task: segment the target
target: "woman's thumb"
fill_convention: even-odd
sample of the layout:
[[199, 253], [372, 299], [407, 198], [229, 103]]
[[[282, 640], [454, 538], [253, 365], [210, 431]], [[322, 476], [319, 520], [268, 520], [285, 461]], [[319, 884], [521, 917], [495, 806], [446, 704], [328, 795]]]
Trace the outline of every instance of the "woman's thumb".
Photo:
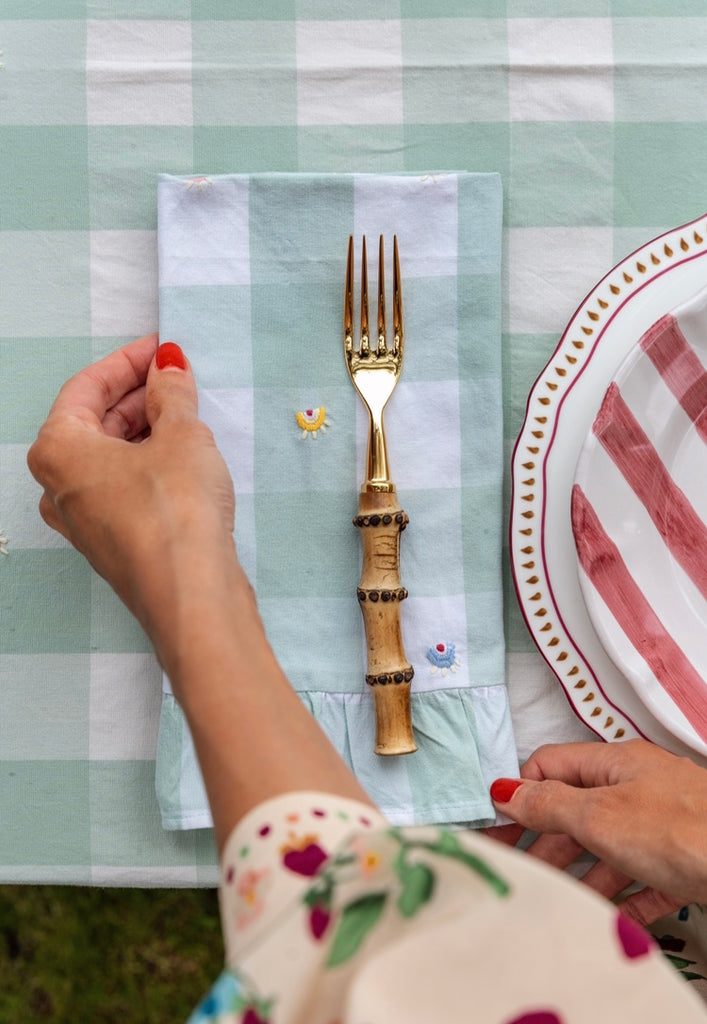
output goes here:
[[160, 418], [166, 416], [180, 418], [196, 417], [198, 404], [196, 384], [188, 361], [179, 345], [169, 341], [159, 345], [147, 378], [146, 391], [146, 408], [148, 421], [151, 426]]
[[573, 834], [581, 822], [580, 813], [585, 808], [591, 790], [568, 785], [561, 781], [553, 779], [542, 780], [499, 778], [490, 786], [490, 795], [495, 805], [506, 815], [525, 827], [540, 832], [564, 832]]

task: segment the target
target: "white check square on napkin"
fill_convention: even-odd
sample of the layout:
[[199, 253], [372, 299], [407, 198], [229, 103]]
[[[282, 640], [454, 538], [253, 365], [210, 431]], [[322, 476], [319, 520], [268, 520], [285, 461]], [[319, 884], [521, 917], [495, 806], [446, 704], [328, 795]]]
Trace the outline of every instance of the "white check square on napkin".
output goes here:
[[[200, 389], [200, 415], [211, 427], [233, 477], [237, 495], [236, 538], [240, 559], [254, 586], [270, 642], [289, 679], [384, 814], [394, 823], [489, 823], [495, 818], [487, 787], [496, 776], [518, 773], [505, 681], [502, 603], [502, 430], [500, 304], [501, 186], [499, 175], [455, 172], [418, 175], [265, 174], [159, 178], [160, 335], [181, 344], [192, 362]], [[356, 588], [360, 573], [360, 538], [352, 523], [365, 466], [367, 417], [348, 377], [343, 353], [342, 324], [346, 245], [350, 234], [376, 241], [379, 234], [399, 239], [406, 338], [404, 369], [385, 416], [391, 472], [410, 523], [401, 543], [401, 578], [410, 595], [401, 607], [405, 651], [414, 668], [412, 707], [418, 751], [405, 757], [381, 758], [373, 753], [374, 723], [372, 695], [365, 685], [365, 645]], [[157, 791], [165, 829], [206, 827], [212, 822], [187, 726], [165, 679], [157, 760]], [[324, 429], [307, 430], [322, 418]]]

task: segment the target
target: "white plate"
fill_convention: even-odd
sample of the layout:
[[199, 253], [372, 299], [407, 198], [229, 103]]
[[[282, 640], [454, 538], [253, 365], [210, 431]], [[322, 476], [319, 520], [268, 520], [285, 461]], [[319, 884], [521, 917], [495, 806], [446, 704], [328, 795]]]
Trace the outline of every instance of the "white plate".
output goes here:
[[580, 454], [572, 496], [572, 523], [580, 564], [579, 581], [590, 619], [606, 650], [653, 716], [678, 738], [703, 755], [707, 754], [707, 528], [704, 522], [707, 502], [707, 420], [699, 418], [707, 411], [707, 290], [663, 317], [644, 334], [615, 373]]
[[607, 388], [622, 361], [647, 329], [668, 311], [687, 301], [704, 287], [707, 277], [707, 217], [703, 217], [652, 240], [620, 263], [599, 282], [577, 309], [549, 362], [530, 391], [524, 423], [513, 451], [510, 547], [514, 580], [520, 606], [537, 647], [557, 676], [578, 716], [604, 740], [644, 736], [675, 752], [705, 760], [656, 718], [606, 651], [589, 616], [581, 591], [570, 513], [571, 496], [577, 460]]

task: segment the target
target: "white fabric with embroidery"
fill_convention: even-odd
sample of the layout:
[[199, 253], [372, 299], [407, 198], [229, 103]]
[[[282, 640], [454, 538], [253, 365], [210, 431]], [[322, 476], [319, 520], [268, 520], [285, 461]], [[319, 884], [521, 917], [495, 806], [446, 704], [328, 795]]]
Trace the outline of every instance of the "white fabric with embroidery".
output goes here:
[[[271, 644], [290, 681], [382, 811], [392, 823], [489, 823], [495, 818], [487, 787], [496, 776], [516, 774], [517, 761], [505, 680], [501, 554], [503, 465], [500, 292], [502, 195], [499, 175], [451, 173], [415, 175], [235, 175], [161, 178], [159, 188], [160, 334], [179, 343], [191, 360], [200, 389], [200, 414], [212, 429], [231, 472], [237, 495], [236, 540], [242, 564], [252, 581]], [[401, 539], [401, 579], [410, 596], [400, 603], [405, 652], [413, 668], [413, 720], [419, 751], [405, 758], [383, 759], [373, 754], [373, 697], [367, 685], [362, 620], [356, 596], [361, 556], [359, 532], [352, 524], [366, 462], [367, 416], [345, 370], [342, 323], [347, 237], [368, 234], [371, 314], [375, 319], [378, 233], [387, 239], [389, 291], [394, 232], [400, 247], [406, 350], [402, 374], [385, 413], [391, 472], [410, 522]], [[157, 790], [165, 828], [204, 828], [211, 819], [186, 725], [166, 683], [157, 760]]]
[[471, 1019], [490, 1024], [619, 1024], [664, 1024], [667, 1019], [693, 1024], [707, 1020], [705, 1006], [663, 956], [649, 935], [586, 887], [533, 858], [473, 833], [431, 828], [393, 829], [369, 806], [320, 793], [292, 793], [267, 802], [248, 814], [227, 842], [222, 859], [221, 897], [227, 968], [189, 1024], [409, 1024], [416, 1021], [467, 1024]]

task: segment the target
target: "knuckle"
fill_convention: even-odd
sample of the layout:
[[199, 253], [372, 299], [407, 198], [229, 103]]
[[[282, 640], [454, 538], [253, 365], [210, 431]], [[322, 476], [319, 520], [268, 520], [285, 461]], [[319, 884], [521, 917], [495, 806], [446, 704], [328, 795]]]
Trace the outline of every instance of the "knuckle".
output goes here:
[[645, 751], [646, 747], [645, 741], [637, 739], [632, 739], [612, 745], [617, 758], [624, 761], [632, 761], [635, 757], [639, 756]]
[[680, 901], [675, 900], [651, 888], [644, 888], [637, 893], [627, 898], [621, 906], [621, 911], [642, 927], [648, 927], [657, 920], [674, 911], [679, 905]]
[[114, 420], [120, 437], [127, 439], [134, 437], [142, 427], [142, 421], [137, 412], [131, 409], [123, 409], [115, 408], [109, 412]]
[[551, 779], [531, 786], [525, 787], [524, 800], [523, 800], [525, 816], [528, 825], [547, 828], [555, 819], [561, 784]]
[[594, 851], [603, 847], [607, 837], [614, 834], [617, 824], [617, 810], [615, 796], [611, 787], [607, 788], [598, 788], [584, 791], [581, 828], [585, 844]]
[[61, 446], [58, 442], [56, 425], [49, 419], [40, 429], [36, 439], [27, 452], [26, 460], [31, 473], [39, 482], [43, 484], [52, 466], [56, 460], [57, 455], [61, 450]]
[[40, 498], [38, 508], [42, 519], [49, 524], [50, 519], [53, 515], [54, 507], [46, 492], [44, 492]]
[[39, 480], [43, 473], [45, 448], [41, 430], [38, 437], [28, 450], [26, 458], [27, 464], [31, 474], [35, 479]]
[[51, 528], [57, 530], [59, 527], [60, 520], [54, 503], [45, 491], [41, 496], [38, 507], [40, 515], [44, 522]]
[[675, 756], [644, 740], [633, 739], [609, 745], [608, 753], [611, 777], [615, 781], [633, 777], [638, 773], [652, 769], [668, 767], [661, 762], [674, 763]]
[[549, 743], [545, 743], [537, 748], [532, 756], [535, 758], [540, 758], [544, 756], [553, 752], [557, 748], [558, 744]]
[[533, 786], [529, 786], [523, 803], [524, 821], [527, 826], [546, 832], [562, 832], [572, 836], [585, 847], [590, 848], [606, 836], [612, 816], [611, 809], [607, 805], [601, 790], [589, 790], [568, 785], [558, 780], [546, 780]]

